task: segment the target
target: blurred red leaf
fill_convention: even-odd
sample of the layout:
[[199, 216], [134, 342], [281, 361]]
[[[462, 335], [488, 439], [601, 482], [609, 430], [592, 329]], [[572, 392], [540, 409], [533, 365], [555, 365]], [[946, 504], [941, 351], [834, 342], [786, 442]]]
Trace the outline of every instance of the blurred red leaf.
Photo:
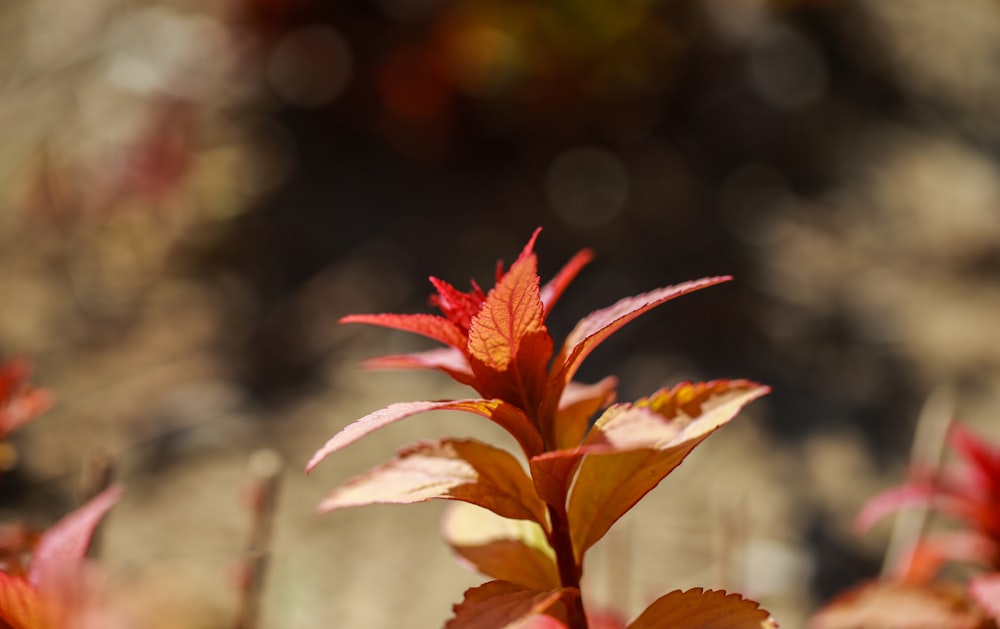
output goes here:
[[436, 499], [460, 500], [486, 508], [501, 516], [516, 519], [531, 519], [546, 527], [546, 506], [535, 493], [532, 483], [517, 460], [505, 451], [474, 440], [443, 439], [416, 443], [400, 451], [395, 458], [348, 481], [333, 491], [319, 506], [321, 513], [341, 508], [380, 503], [406, 504]]
[[924, 585], [919, 586], [888, 581], [876, 581], [859, 586], [839, 596], [813, 616], [808, 625], [809, 629], [981, 629], [985, 627], [984, 619], [970, 607], [960, 590], [938, 586]]
[[627, 629], [768, 629], [777, 627], [767, 611], [760, 609], [757, 602], [743, 598], [738, 594], [728, 594], [724, 591], [696, 588], [685, 591], [676, 590], [661, 597], [652, 603], [638, 618], [628, 625]]
[[26, 382], [30, 370], [27, 361], [20, 359], [14, 359], [0, 365], [0, 439], [27, 423], [50, 408], [52, 398], [46, 390], [32, 387]]
[[23, 579], [0, 571], [0, 618], [14, 629], [48, 629], [45, 607], [37, 591]]

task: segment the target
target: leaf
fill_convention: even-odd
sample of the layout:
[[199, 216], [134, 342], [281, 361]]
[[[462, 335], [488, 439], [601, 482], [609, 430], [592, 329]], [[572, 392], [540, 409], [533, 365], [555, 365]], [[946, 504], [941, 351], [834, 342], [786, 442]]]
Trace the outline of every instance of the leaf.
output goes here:
[[570, 382], [562, 394], [555, 423], [555, 448], [569, 448], [580, 444], [590, 425], [592, 419], [596, 413], [613, 403], [616, 395], [617, 378], [610, 376], [594, 384], [586, 385]]
[[988, 615], [995, 622], [1000, 623], [1000, 571], [988, 574], [979, 576], [972, 578], [969, 584], [969, 592], [972, 598]]
[[541, 438], [529, 420], [520, 409], [500, 400], [467, 399], [463, 400], [406, 402], [393, 404], [356, 420], [337, 433], [320, 448], [309, 461], [306, 468], [307, 474], [326, 457], [378, 429], [419, 413], [437, 410], [457, 410], [478, 414], [498, 424], [518, 440], [525, 452], [529, 455], [542, 449]]
[[433, 276], [429, 278], [438, 293], [430, 298], [432, 304], [440, 309], [450, 321], [454, 323], [465, 335], [469, 328], [472, 319], [480, 309], [485, 296], [479, 287], [473, 283], [474, 290], [470, 293], [460, 291], [450, 284]]
[[43, 603], [38, 593], [25, 579], [14, 576], [4, 572], [0, 572], [0, 618], [14, 629], [49, 629]]
[[582, 268], [592, 260], [594, 256], [593, 250], [585, 249], [578, 252], [546, 285], [541, 288], [540, 295], [546, 314], [550, 311], [568, 286], [578, 274]]
[[14, 359], [0, 365], [0, 438], [22, 426], [49, 409], [52, 403], [51, 396], [47, 390], [32, 387], [26, 383], [29, 371], [28, 362], [22, 359]]
[[561, 601], [568, 600], [579, 595], [579, 591], [573, 588], [559, 588], [548, 591], [542, 591], [526, 588], [503, 581], [491, 581], [479, 586], [466, 590], [464, 600], [453, 607], [454, 615], [445, 625], [445, 629], [506, 629], [535, 615], [546, 613]]
[[510, 629], [568, 629], [567, 625], [551, 616], [543, 614], [535, 614], [507, 626]]
[[687, 455], [712, 432], [730, 421], [746, 404], [766, 394], [770, 388], [745, 380], [720, 380], [699, 384], [682, 383], [671, 389], [665, 389], [633, 405], [614, 405], [605, 412], [588, 434], [580, 451], [588, 453], [579, 465], [567, 510], [577, 560], [592, 545], [601, 538], [614, 523], [684, 460]]
[[494, 513], [466, 503], [455, 503], [446, 512], [441, 525], [442, 535], [455, 552], [474, 569], [490, 577], [528, 588], [547, 591], [560, 585], [554, 554], [547, 541], [546, 533], [538, 523], [527, 520], [514, 520], [498, 516]]
[[472, 321], [468, 341], [468, 351], [471, 367], [478, 380], [477, 389], [483, 397], [503, 399], [529, 411], [537, 409], [546, 390], [548, 363], [552, 355], [553, 343], [544, 324], [544, 308], [539, 295], [539, 280], [536, 270], [536, 260], [534, 254], [520, 257], [509, 271], [489, 293], [481, 309]]
[[96, 527], [105, 514], [121, 497], [123, 489], [119, 486], [111, 486], [77, 509], [66, 516], [50, 529], [44, 533], [36, 547], [27, 576], [29, 583], [43, 592], [49, 587], [61, 581], [66, 574], [83, 560]]
[[373, 370], [388, 369], [437, 369], [447, 374], [459, 383], [469, 386], [475, 386], [476, 381], [465, 355], [460, 351], [454, 348], [449, 347], [414, 353], [376, 357], [366, 360], [361, 364], [364, 368]]
[[862, 534], [868, 531], [874, 524], [885, 516], [907, 507], [919, 507], [928, 508], [932, 498], [940, 494], [940, 489], [932, 483], [926, 482], [915, 482], [892, 488], [874, 496], [863, 507], [854, 520], [853, 527], [858, 534]]
[[984, 626], [983, 619], [966, 602], [960, 590], [939, 586], [928, 585], [918, 586], [888, 581], [874, 581], [854, 588], [836, 598], [811, 618], [808, 629], [863, 629], [887, 627], [894, 629], [979, 629]]
[[609, 307], [592, 313], [579, 321], [567, 337], [556, 363], [559, 367], [555, 375], [557, 380], [562, 383], [568, 383], [576, 372], [580, 364], [590, 352], [612, 334], [640, 315], [677, 297], [714, 285], [731, 280], [729, 276], [711, 277], [662, 288], [638, 295], [622, 299]]
[[676, 590], [657, 599], [635, 620], [626, 629], [765, 629], [777, 627], [766, 610], [760, 609], [757, 602], [743, 598], [738, 594], [728, 594], [724, 591], [696, 588], [685, 591]]
[[460, 328], [446, 318], [434, 315], [421, 313], [415, 314], [354, 314], [345, 316], [340, 319], [338, 323], [361, 323], [405, 331], [421, 335], [459, 349], [464, 350], [466, 343], [466, 337]]
[[460, 500], [486, 508], [501, 516], [516, 519], [531, 519], [543, 525], [547, 522], [545, 505], [535, 493], [532, 483], [517, 460], [504, 450], [473, 440], [444, 439], [416, 443], [400, 451], [394, 459], [348, 481], [333, 491], [319, 506], [319, 511], [325, 513], [336, 509], [380, 503], [387, 504], [408, 504], [435, 499]]

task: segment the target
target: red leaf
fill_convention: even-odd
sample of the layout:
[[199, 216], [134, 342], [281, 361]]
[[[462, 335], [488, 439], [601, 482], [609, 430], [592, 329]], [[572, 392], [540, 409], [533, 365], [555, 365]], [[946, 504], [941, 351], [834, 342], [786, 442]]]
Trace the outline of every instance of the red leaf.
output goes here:
[[600, 539], [615, 522], [684, 460], [689, 453], [710, 434], [736, 416], [743, 406], [767, 393], [770, 388], [745, 380], [720, 380], [700, 384], [682, 383], [671, 389], [665, 389], [633, 405], [614, 405], [599, 419], [588, 434], [580, 451], [587, 454], [577, 471], [567, 509], [577, 560], [594, 543]]
[[517, 460], [505, 451], [474, 440], [443, 439], [416, 443], [400, 451], [394, 459], [350, 480], [332, 492], [318, 507], [322, 513], [335, 509], [379, 503], [408, 504], [435, 499], [460, 500], [486, 508], [501, 516], [516, 519], [531, 519], [546, 527], [546, 506], [535, 493], [532, 483]]
[[434, 286], [438, 294], [432, 296], [430, 300], [432, 304], [440, 309], [450, 321], [456, 325], [465, 335], [468, 331], [473, 317], [477, 314], [483, 303], [485, 296], [477, 285], [473, 284], [474, 289], [470, 294], [460, 291], [450, 284], [433, 276], [429, 280]]
[[856, 517], [853, 526], [856, 532], [860, 534], [868, 531], [874, 524], [885, 516], [907, 507], [921, 507], [928, 508], [933, 497], [938, 496], [941, 492], [939, 488], [932, 483], [916, 482], [892, 488], [873, 497], [864, 506]]
[[578, 252], [547, 284], [541, 288], [540, 296], [546, 314], [550, 311], [568, 286], [578, 274], [582, 268], [592, 260], [594, 256], [593, 250], [585, 249]]
[[626, 629], [765, 629], [777, 627], [766, 610], [760, 609], [757, 602], [743, 598], [738, 594], [728, 594], [724, 591], [704, 590], [700, 588], [695, 588], [683, 592], [679, 590], [666, 594], [655, 601], [635, 620]]
[[25, 579], [0, 572], [0, 619], [8, 624], [14, 629], [49, 629], [44, 606], [36, 590], [30, 586]]
[[555, 423], [555, 448], [571, 448], [581, 443], [595, 414], [614, 402], [616, 396], [617, 378], [610, 376], [594, 384], [584, 385], [573, 382], [568, 383], [561, 397]]
[[104, 515], [121, 497], [123, 489], [119, 486], [111, 486], [71, 513], [66, 516], [44, 534], [36, 547], [27, 577], [29, 582], [43, 592], [50, 586], [59, 582], [83, 560], [95, 529]]
[[1000, 572], [992, 573], [975, 577], [970, 581], [969, 590], [971, 597], [988, 615], [995, 622], [1000, 623]]
[[839, 596], [811, 618], [808, 625], [809, 629], [863, 629], [876, 628], [909, 629], [981, 629], [985, 624], [982, 618], [966, 602], [960, 590], [930, 585], [917, 586], [885, 581], [876, 581], [859, 586]]
[[0, 439], [6, 435], [27, 423], [50, 408], [51, 404], [51, 397], [47, 390], [31, 387], [27, 382], [29, 367], [27, 361], [20, 359], [14, 359], [0, 365]]
[[465, 503], [454, 503], [442, 519], [442, 534], [454, 551], [474, 569], [490, 577], [528, 588], [545, 591], [559, 587], [560, 582], [553, 552], [548, 543], [546, 534], [542, 527], [533, 521], [502, 518], [491, 512]]
[[581, 363], [592, 350], [612, 334], [635, 318], [651, 309], [675, 298], [722, 282], [729, 281], [732, 277], [724, 276], [707, 278], [658, 289], [638, 295], [622, 299], [610, 307], [593, 312], [578, 323], [568, 336], [557, 360], [558, 370], [555, 375], [559, 382], [566, 383], [570, 381]]
[[355, 421], [336, 434], [313, 455], [306, 468], [307, 473], [329, 455], [356, 441], [366, 435], [378, 429], [416, 414], [436, 410], [455, 410], [475, 413], [494, 421], [518, 440], [525, 452], [529, 454], [540, 451], [542, 446], [540, 437], [524, 413], [517, 408], [500, 400], [469, 399], [465, 400], [432, 402], [428, 401], [396, 403], [367, 415]]
[[531, 254], [519, 258], [512, 266], [510, 270], [489, 293], [483, 307], [473, 320], [469, 333], [468, 352], [472, 369], [478, 380], [477, 390], [485, 397], [500, 398], [529, 411], [537, 409], [546, 390], [548, 362], [552, 355], [553, 343], [544, 324], [544, 308], [540, 298], [535, 256]]
[[447, 319], [439, 316], [428, 314], [354, 314], [342, 317], [338, 323], [362, 323], [410, 332], [428, 337], [450, 346], [464, 350], [466, 343], [465, 334], [453, 323]]
[[570, 588], [560, 588], [549, 591], [541, 591], [525, 588], [503, 581], [490, 581], [480, 586], [471, 588], [465, 592], [464, 600], [454, 607], [455, 616], [446, 623], [445, 629], [505, 629], [517, 622], [524, 621], [532, 616], [549, 612], [561, 601], [567, 600], [579, 595], [578, 590]]
[[462, 352], [454, 348], [448, 347], [416, 353], [376, 357], [366, 360], [361, 364], [367, 369], [437, 369], [447, 374], [459, 383], [475, 387], [476, 381], [469, 365], [468, 360]]

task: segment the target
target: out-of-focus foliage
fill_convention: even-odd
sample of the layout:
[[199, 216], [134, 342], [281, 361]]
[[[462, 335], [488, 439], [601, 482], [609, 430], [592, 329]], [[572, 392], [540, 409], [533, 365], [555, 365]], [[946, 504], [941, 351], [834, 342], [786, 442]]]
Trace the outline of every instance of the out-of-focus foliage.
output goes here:
[[[221, 502], [192, 478], [232, 482], [243, 452], [267, 440], [295, 460], [359, 409], [386, 403], [370, 379], [341, 368], [378, 341], [333, 325], [346, 312], [414, 312], [423, 308], [423, 278], [442, 268], [455, 270], [445, 281], [464, 281], [541, 223], [554, 260], [592, 244], [605, 270], [589, 277], [587, 294], [567, 293], [563, 313], [689, 277], [733, 273], [732, 285], [677, 306], [671, 325], [642, 324], [588, 360], [583, 380], [619, 364], [623, 398], [633, 399], [672, 381], [720, 373], [745, 374], [773, 385], [767, 460], [731, 458], [737, 472], [711, 494], [736, 505], [747, 484], [772, 508], [753, 517], [730, 505], [739, 526], [703, 532], [703, 544], [672, 545], [668, 521], [654, 540], [682, 566], [685, 553], [713, 553], [728, 587], [748, 591], [789, 624], [804, 616], [811, 591], [824, 599], [877, 564], [878, 540], [856, 554], [849, 519], [867, 496], [892, 482], [916, 406], [931, 386], [953, 385], [964, 417], [988, 436], [1000, 401], [1000, 339], [990, 332], [1000, 306], [1000, 125], [1000, 9], [994, 1], [682, 0], [672, 2], [411, 0], [325, 2], [320, 0], [8, 0], [0, 6], [0, 356], [29, 355], [62, 403], [46, 417], [48, 431], [28, 425], [13, 436], [33, 456], [5, 478], [10, 505], [55, 515], [68, 511], [67, 482], [94, 448], [110, 450], [152, 495], [214, 512]], [[131, 581], [165, 609], [206, 619], [225, 615], [215, 604], [187, 611], [161, 582], [181, 583], [149, 549], [169, 557], [195, 594], [217, 601], [224, 580], [179, 558], [232, 554], [239, 521], [204, 517], [219, 526], [154, 544], [134, 522], [155, 503], [119, 506], [121, 555], [159, 568]], [[306, 627], [325, 620], [377, 627], [379, 620], [305, 589], [274, 597], [309, 618], [283, 616], [284, 627]], [[346, 602], [364, 591], [365, 579], [415, 593], [418, 584], [361, 575], [335, 581]], [[427, 596], [404, 602], [414, 614], [444, 615], [451, 602]], [[361, 543], [327, 550], [346, 564], [358, 561]], [[291, 552], [281, 575], [300, 574], [308, 554]], [[573, 323], [556, 311], [547, 323], [561, 334]], [[152, 518], [176, 531], [175, 507]], [[390, 338], [384, 354], [419, 351]], [[312, 529], [287, 515], [293, 539]], [[633, 590], [655, 576], [636, 576]]]

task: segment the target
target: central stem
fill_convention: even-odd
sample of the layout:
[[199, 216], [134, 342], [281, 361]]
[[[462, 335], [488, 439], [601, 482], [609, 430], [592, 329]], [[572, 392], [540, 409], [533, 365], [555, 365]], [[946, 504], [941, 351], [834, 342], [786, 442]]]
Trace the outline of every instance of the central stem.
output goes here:
[[573, 550], [568, 523], [568, 519], [564, 511], [549, 505], [548, 509], [552, 526], [552, 530], [549, 541], [555, 553], [560, 580], [563, 587], [575, 588], [580, 594], [570, 600], [567, 605], [569, 629], [589, 629], [588, 623], [584, 609], [580, 584], [581, 570], [576, 561]]

